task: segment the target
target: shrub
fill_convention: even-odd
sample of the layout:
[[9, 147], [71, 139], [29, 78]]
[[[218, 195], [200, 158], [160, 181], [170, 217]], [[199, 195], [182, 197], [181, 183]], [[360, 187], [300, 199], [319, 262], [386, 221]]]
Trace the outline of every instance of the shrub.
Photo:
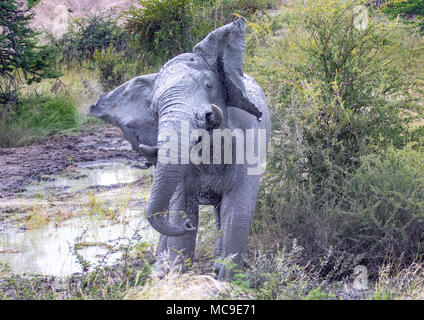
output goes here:
[[[305, 249], [304, 263], [310, 261], [316, 264], [320, 264], [319, 256], [328, 255], [327, 268], [322, 270], [325, 274], [341, 263], [351, 266], [362, 264], [367, 266], [372, 276], [376, 275], [380, 266], [389, 258], [394, 259], [400, 267], [407, 267], [410, 263], [421, 260], [424, 255], [424, 177], [424, 152], [412, 150], [409, 146], [401, 150], [390, 148], [383, 154], [372, 154], [361, 158], [361, 165], [353, 174], [346, 174], [346, 178], [336, 184], [328, 178], [319, 193], [315, 191], [315, 186], [302, 179], [302, 174], [298, 167], [292, 166], [283, 167], [278, 175], [274, 172], [265, 175], [257, 206], [258, 212], [252, 228], [252, 245], [257, 249], [272, 251], [286, 244], [296, 237]], [[341, 267], [336, 276], [346, 275], [346, 269]]]
[[[383, 16], [373, 17], [371, 10], [368, 27], [364, 29], [356, 28], [354, 7], [363, 3], [355, 0], [305, 1], [287, 20], [289, 31], [285, 36], [266, 47], [250, 51], [255, 56], [246, 58], [246, 70], [259, 80], [267, 92], [273, 117], [271, 152], [267, 159], [267, 171], [263, 178], [252, 233], [255, 248], [272, 243], [281, 247], [295, 237], [304, 248], [309, 260], [319, 262], [316, 258], [331, 250], [329, 267], [341, 259], [365, 263], [371, 272], [376, 272], [385, 255], [391, 253], [405, 263], [412, 260], [414, 253], [422, 256], [422, 225], [416, 217], [422, 214], [421, 197], [409, 198], [404, 191], [422, 193], [423, 166], [416, 164], [422, 153], [419, 149], [423, 138], [422, 129], [413, 125], [422, 115], [422, 85], [419, 81], [422, 56], [421, 38], [408, 27], [385, 20]], [[392, 184], [391, 189], [378, 179], [378, 175], [392, 181], [398, 179], [400, 185]], [[378, 188], [385, 187], [383, 195], [371, 190], [375, 184]], [[374, 173], [366, 168], [372, 154]], [[387, 165], [396, 159], [399, 167], [392, 169]], [[383, 219], [377, 225], [376, 217]], [[398, 210], [392, 209], [396, 202]], [[405, 159], [400, 155], [406, 151]], [[399, 194], [405, 198], [400, 202]], [[414, 170], [412, 177], [409, 170]]]
[[[279, 300], [292, 300], [305, 299], [309, 300], [328, 299], [335, 299], [337, 296], [331, 293], [332, 289], [336, 289], [337, 285], [330, 285], [330, 276], [322, 277], [320, 273], [320, 267], [316, 268], [310, 266], [306, 267], [302, 262], [305, 255], [304, 251], [295, 238], [291, 245], [275, 252], [270, 256], [259, 254], [248, 271], [248, 277], [251, 287], [254, 291], [256, 299], [270, 300], [274, 299]], [[326, 265], [323, 262], [322, 266]]]
[[37, 44], [37, 39], [38, 35], [29, 25], [33, 16], [30, 12], [31, 8], [37, 1], [25, 1], [7, 0], [0, 2], [0, 122], [2, 122], [8, 111], [16, 107], [18, 100], [18, 91], [22, 84], [26, 83], [39, 82], [43, 79], [50, 78], [54, 78], [60, 75], [54, 68], [55, 52], [46, 46], [41, 46]]
[[208, 6], [209, 9], [210, 21], [213, 22], [214, 27], [220, 26], [230, 22], [238, 15], [248, 18], [252, 17], [258, 12], [262, 12], [266, 9], [276, 7], [280, 1], [258, 0], [212, 0], [210, 1], [204, 1], [204, 4]]
[[367, 264], [376, 265], [381, 265], [387, 257], [392, 256], [397, 260], [398, 266], [405, 267], [424, 255], [424, 152], [414, 151], [409, 146], [401, 150], [390, 148], [382, 155], [371, 154], [361, 159], [361, 167], [347, 180], [343, 187], [347, 199], [352, 199], [347, 202], [347, 214], [354, 220], [346, 231], [344, 247], [348, 250], [355, 251], [366, 254]]
[[198, 1], [192, 0], [164, 0], [160, 1], [152, 0], [139, 0], [139, 7], [132, 6], [124, 15], [126, 20], [125, 27], [128, 32], [134, 40], [135, 47], [140, 50], [143, 57], [147, 64], [152, 65], [160, 64], [180, 53], [191, 51], [194, 45], [211, 30], [211, 26], [207, 20], [202, 19]]
[[[421, 32], [424, 32], [424, 2], [421, 0], [394, 0], [389, 1], [382, 7], [383, 11], [393, 18], [400, 16], [407, 19], [412, 18], [416, 18], [416, 21], [412, 22], [420, 28]], [[411, 21], [405, 20], [409, 23]]]
[[[259, 74], [258, 79], [271, 83], [272, 96], [275, 112], [279, 119], [289, 116], [287, 112], [294, 103], [302, 112], [297, 113], [299, 124], [299, 138], [305, 147], [304, 169], [314, 183], [330, 177], [332, 167], [339, 167], [343, 170], [352, 171], [359, 167], [359, 156], [392, 145], [400, 148], [413, 140], [419, 140], [420, 131], [414, 132], [411, 124], [422, 116], [423, 112], [421, 104], [423, 84], [420, 80], [419, 68], [424, 53], [420, 37], [409, 30], [405, 30], [382, 19], [370, 22], [365, 30], [358, 30], [355, 25], [355, 7], [363, 1], [353, 0], [345, 1], [334, 0], [328, 1], [306, 2], [292, 18], [290, 36], [284, 38], [274, 46], [258, 52], [255, 58], [246, 59], [248, 68]], [[281, 121], [274, 121], [276, 142], [282, 144], [275, 146], [274, 157], [281, 160], [287, 155], [277, 153], [284, 152], [285, 135]], [[405, 46], [399, 46], [398, 42], [403, 42]]]
[[179, 54], [192, 51], [193, 47], [209, 33], [214, 29], [234, 20], [239, 16], [250, 17], [257, 12], [276, 5], [277, 1], [259, 0], [162, 0], [140, 0], [137, 7], [134, 6], [124, 13], [125, 21], [125, 27], [133, 41], [134, 49], [141, 52], [145, 62], [149, 65], [157, 66]]
[[122, 53], [116, 51], [111, 42], [108, 48], [101, 51], [96, 50], [93, 56], [95, 66], [96, 66], [99, 71], [100, 75], [100, 82], [102, 86], [105, 91], [109, 91], [121, 84], [125, 82], [126, 76], [130, 68], [130, 62], [126, 59]]
[[126, 49], [128, 40], [124, 31], [117, 25], [117, 21], [112, 11], [108, 12], [101, 12], [93, 14], [89, 14], [84, 17], [75, 19], [70, 25], [69, 30], [58, 40], [58, 44], [67, 60], [92, 58], [92, 57], [96, 50], [103, 50], [108, 48], [112, 43], [115, 50], [120, 51]]

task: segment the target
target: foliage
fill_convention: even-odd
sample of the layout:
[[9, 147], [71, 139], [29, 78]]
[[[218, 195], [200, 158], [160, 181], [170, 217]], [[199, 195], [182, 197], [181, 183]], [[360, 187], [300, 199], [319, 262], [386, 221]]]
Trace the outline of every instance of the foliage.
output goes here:
[[[246, 59], [246, 70], [261, 83], [269, 98], [273, 119], [272, 152], [267, 159], [267, 171], [263, 179], [252, 234], [252, 241], [284, 245], [294, 236], [300, 241], [310, 260], [316, 262], [318, 257], [331, 247], [333, 264], [341, 258], [368, 264], [371, 273], [375, 273], [389, 251], [405, 263], [412, 261], [415, 254], [422, 254], [423, 239], [420, 235], [422, 225], [416, 217], [422, 215], [421, 198], [417, 195], [422, 189], [423, 166], [417, 164], [418, 159], [423, 156], [421, 149], [423, 135], [422, 126], [414, 125], [422, 119], [422, 83], [420, 71], [423, 55], [421, 38], [411, 28], [388, 21], [383, 17], [373, 18], [371, 9], [367, 28], [356, 28], [356, 8], [362, 0], [305, 1], [286, 21], [289, 30], [286, 35], [250, 52]], [[389, 187], [378, 180], [377, 175], [393, 182]], [[396, 163], [397, 167], [391, 170], [389, 163]], [[371, 153], [375, 162], [369, 167]], [[372, 189], [374, 184], [382, 193]], [[363, 184], [358, 186], [359, 176]]]
[[109, 91], [123, 83], [125, 75], [128, 71], [129, 67], [129, 64], [122, 53], [117, 52], [112, 43], [111, 43], [108, 48], [101, 51], [96, 50], [93, 56], [95, 65], [99, 71], [100, 75], [100, 81], [105, 91]]
[[83, 59], [90, 59], [96, 51], [106, 50], [111, 44], [118, 51], [126, 50], [128, 40], [124, 31], [118, 26], [116, 18], [112, 11], [108, 12], [100, 12], [93, 14], [89, 14], [84, 17], [75, 19], [70, 25], [68, 30], [57, 43], [61, 48], [63, 53], [67, 60], [73, 60], [74, 58]]
[[79, 124], [79, 115], [76, 104], [72, 97], [65, 95], [63, 96], [59, 95], [57, 96], [45, 94], [39, 96], [33, 95], [21, 101], [17, 110], [9, 114], [5, 122], [0, 129], [0, 147], [18, 146], [23, 145], [52, 133], [74, 128]]
[[250, 18], [259, 12], [264, 12], [265, 9], [270, 8], [277, 7], [280, 1], [260, 0], [207, 0], [203, 3], [208, 6], [209, 10], [210, 19], [213, 23], [214, 28], [218, 27], [227, 23], [229, 23], [233, 20], [235, 16], [242, 16], [246, 18]]
[[[424, 185], [424, 153], [408, 147], [402, 150], [390, 148], [382, 155], [372, 154], [361, 158], [361, 165], [357, 171], [336, 184], [326, 180], [325, 189], [318, 193], [314, 191], [313, 185], [295, 181], [298, 172], [292, 173], [290, 177], [274, 176], [268, 175], [265, 179], [265, 185], [260, 194], [257, 209], [260, 213], [253, 225], [252, 240], [261, 243], [270, 243], [272, 239], [279, 239], [277, 244], [285, 244], [293, 237], [297, 237], [304, 247], [307, 259], [318, 264], [316, 259], [330, 249], [331, 253], [327, 269], [323, 270], [324, 274], [341, 260], [349, 265], [362, 264], [367, 266], [371, 275], [375, 276], [388, 257], [395, 259], [400, 268], [406, 267], [415, 260], [420, 260], [424, 255], [424, 196], [422, 192]], [[288, 173], [283, 168], [282, 173]], [[343, 272], [335, 276], [342, 276]]]
[[306, 267], [302, 262], [305, 256], [304, 249], [298, 244], [295, 238], [289, 247], [278, 250], [271, 255], [261, 254], [257, 257], [248, 271], [248, 278], [252, 289], [256, 298], [263, 300], [314, 300], [335, 298], [332, 287], [330, 284], [330, 276], [321, 276], [321, 270], [327, 262], [323, 256], [323, 263], [317, 268]]
[[67, 96], [55, 96], [43, 95], [41, 96], [33, 96], [27, 99], [21, 106], [16, 114], [17, 118], [25, 122], [33, 128], [41, 128], [51, 130], [56, 130], [72, 128], [77, 124], [78, 118], [78, 114], [75, 103], [71, 97]]
[[214, 29], [234, 20], [239, 16], [250, 17], [270, 6], [276, 6], [277, 1], [261, 0], [165, 0], [140, 0], [137, 7], [134, 6], [124, 13], [126, 29], [133, 41], [134, 49], [140, 51], [145, 62], [151, 66], [160, 65], [178, 54], [191, 51], [195, 45]]
[[[304, 171], [308, 173], [314, 183], [330, 176], [331, 167], [339, 167], [350, 172], [359, 166], [359, 156], [391, 145], [401, 147], [410, 141], [419, 139], [420, 131], [414, 132], [410, 125], [422, 116], [421, 102], [423, 85], [418, 73], [423, 54], [423, 49], [420, 38], [409, 30], [399, 29], [397, 25], [382, 20], [370, 23], [365, 30], [358, 30], [355, 26], [355, 7], [360, 1], [355, 0], [343, 1], [334, 0], [307, 3], [298, 10], [292, 21], [290, 38], [284, 38], [273, 47], [262, 50], [254, 68], [259, 73], [266, 72], [259, 79], [267, 78], [272, 85], [276, 113], [280, 119], [287, 116], [288, 107], [296, 103], [302, 110], [297, 119], [300, 123], [300, 137], [306, 149]], [[274, 121], [276, 134], [283, 139], [284, 129], [281, 121]], [[275, 148], [274, 158], [285, 159], [283, 145]], [[277, 143], [288, 142], [276, 138]]]
[[[400, 47], [396, 38], [396, 26], [377, 22], [369, 23], [365, 30], [359, 30], [355, 25], [355, 8], [361, 1], [352, 0], [343, 2], [337, 1], [310, 3], [304, 9], [300, 23], [306, 29], [311, 41], [299, 45], [299, 49], [307, 53], [310, 63], [298, 67], [302, 77], [307, 76], [308, 82], [300, 90], [310, 90], [305, 97], [311, 104], [313, 113], [305, 115], [306, 129], [304, 133], [305, 143], [314, 147], [323, 146], [324, 154], [312, 153], [308, 155], [309, 167], [319, 175], [329, 176], [325, 168], [327, 160], [348, 170], [358, 164], [358, 156], [363, 146], [371, 147], [382, 147], [392, 144], [399, 147], [405, 144], [409, 138], [407, 131], [411, 118], [407, 112], [417, 112], [419, 97], [410, 94], [419, 88], [419, 84], [411, 78], [412, 70], [417, 60], [422, 58], [422, 53], [415, 47]], [[405, 70], [411, 71], [410, 75], [405, 75]]]
[[381, 265], [386, 257], [395, 256], [399, 266], [404, 267], [411, 263], [418, 257], [424, 256], [424, 195], [422, 191], [424, 187], [424, 152], [414, 151], [409, 146], [399, 151], [391, 147], [386, 150], [384, 155], [369, 154], [361, 159], [361, 166], [346, 182], [343, 187], [346, 198], [350, 199], [346, 205], [346, 215], [354, 219], [346, 228], [347, 235], [344, 246], [348, 250], [366, 253], [367, 263], [373, 265]]
[[404, 18], [409, 18], [413, 17], [417, 18], [416, 23], [418, 25], [422, 32], [424, 32], [424, 2], [421, 0], [393, 0], [387, 2], [383, 8], [383, 11], [393, 18], [400, 16]]
[[37, 44], [37, 33], [28, 26], [33, 16], [30, 12], [31, 7], [38, 1], [29, 1], [25, 3], [14, 0], [7, 0], [0, 3], [0, 122], [2, 122], [8, 110], [16, 106], [18, 99], [18, 88], [25, 82], [29, 84], [33, 82], [39, 82], [43, 79], [48, 78], [54, 78], [60, 75], [54, 68], [55, 51], [51, 48], [46, 46], [41, 46]]
[[151, 0], [139, 0], [138, 7], [132, 6], [124, 15], [126, 20], [125, 27], [127, 31], [134, 39], [136, 48], [140, 50], [143, 57], [147, 64], [151, 65], [160, 64], [180, 53], [191, 51], [194, 45], [212, 29], [207, 20], [203, 20], [198, 1], [192, 0], [165, 0], [161, 1]]

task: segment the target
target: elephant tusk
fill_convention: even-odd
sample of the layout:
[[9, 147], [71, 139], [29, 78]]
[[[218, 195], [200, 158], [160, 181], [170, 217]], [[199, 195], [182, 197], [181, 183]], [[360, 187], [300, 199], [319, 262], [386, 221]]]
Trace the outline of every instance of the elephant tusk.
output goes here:
[[214, 104], [211, 104], [212, 115], [213, 123], [219, 126], [222, 122], [224, 118], [224, 116], [223, 111], [219, 107]]
[[153, 147], [142, 144], [140, 144], [139, 147], [140, 151], [145, 155], [149, 157], [156, 157], [159, 149], [157, 146], [153, 146]]

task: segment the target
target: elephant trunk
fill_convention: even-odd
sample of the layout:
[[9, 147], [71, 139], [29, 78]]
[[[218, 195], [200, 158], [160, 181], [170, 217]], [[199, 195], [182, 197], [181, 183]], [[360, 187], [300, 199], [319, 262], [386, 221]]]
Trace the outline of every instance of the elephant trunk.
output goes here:
[[159, 164], [156, 168], [155, 178], [147, 207], [147, 219], [151, 226], [157, 231], [164, 235], [173, 237], [182, 236], [197, 229], [191, 224], [189, 218], [185, 219], [184, 223], [180, 225], [170, 223], [168, 217], [169, 213], [168, 209], [170, 200], [175, 191], [177, 186], [183, 180], [183, 171], [180, 165], [174, 165], [170, 164], [164, 165]]
[[[146, 211], [148, 221], [154, 229], [164, 235], [173, 237], [182, 236], [188, 233], [196, 231], [196, 229], [191, 223], [189, 218], [187, 217], [182, 224], [178, 224], [170, 223], [169, 218], [169, 203], [179, 183], [182, 183], [186, 172], [190, 165], [186, 164], [161, 163], [158, 159], [156, 167], [154, 181], [150, 197], [148, 202]], [[173, 129], [177, 134], [180, 142], [181, 140], [181, 130], [174, 124]], [[178, 142], [178, 157], [181, 162], [181, 147]], [[167, 129], [171, 128], [169, 125]]]
[[[181, 106], [178, 110], [168, 114], [159, 120], [159, 137], [162, 133], [169, 132], [175, 133], [174, 137], [177, 137], [171, 145], [177, 151], [178, 159], [177, 164], [172, 163], [161, 163], [160, 158], [160, 150], [156, 169], [154, 182], [147, 208], [147, 219], [154, 229], [165, 235], [174, 237], [183, 235], [197, 230], [191, 223], [188, 216], [182, 224], [173, 224], [169, 222], [168, 211], [170, 200], [176, 189], [178, 184], [183, 182], [186, 172], [190, 167], [188, 155], [181, 151], [184, 143], [184, 151], [190, 150], [192, 146], [200, 141], [192, 141], [186, 136], [190, 131], [201, 128], [206, 129], [218, 128], [224, 120], [224, 112], [217, 106], [212, 104], [199, 111], [191, 118], [187, 116], [190, 110], [183, 112], [185, 105]], [[158, 152], [158, 150], [141, 145], [140, 148], [146, 152]], [[159, 149], [166, 143], [164, 138], [158, 138]]]

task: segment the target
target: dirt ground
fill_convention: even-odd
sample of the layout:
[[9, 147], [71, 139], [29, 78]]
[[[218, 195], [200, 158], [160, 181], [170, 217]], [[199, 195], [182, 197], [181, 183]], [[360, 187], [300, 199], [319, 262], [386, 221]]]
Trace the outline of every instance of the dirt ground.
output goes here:
[[129, 142], [125, 140], [120, 129], [112, 127], [103, 127], [96, 130], [90, 130], [74, 136], [63, 136], [50, 138], [24, 147], [10, 148], [0, 148], [0, 198], [12, 197], [23, 191], [25, 186], [33, 181], [37, 181], [44, 176], [54, 174], [79, 163], [97, 160], [101, 159], [105, 160], [117, 158], [144, 161], [137, 153], [133, 151]]

